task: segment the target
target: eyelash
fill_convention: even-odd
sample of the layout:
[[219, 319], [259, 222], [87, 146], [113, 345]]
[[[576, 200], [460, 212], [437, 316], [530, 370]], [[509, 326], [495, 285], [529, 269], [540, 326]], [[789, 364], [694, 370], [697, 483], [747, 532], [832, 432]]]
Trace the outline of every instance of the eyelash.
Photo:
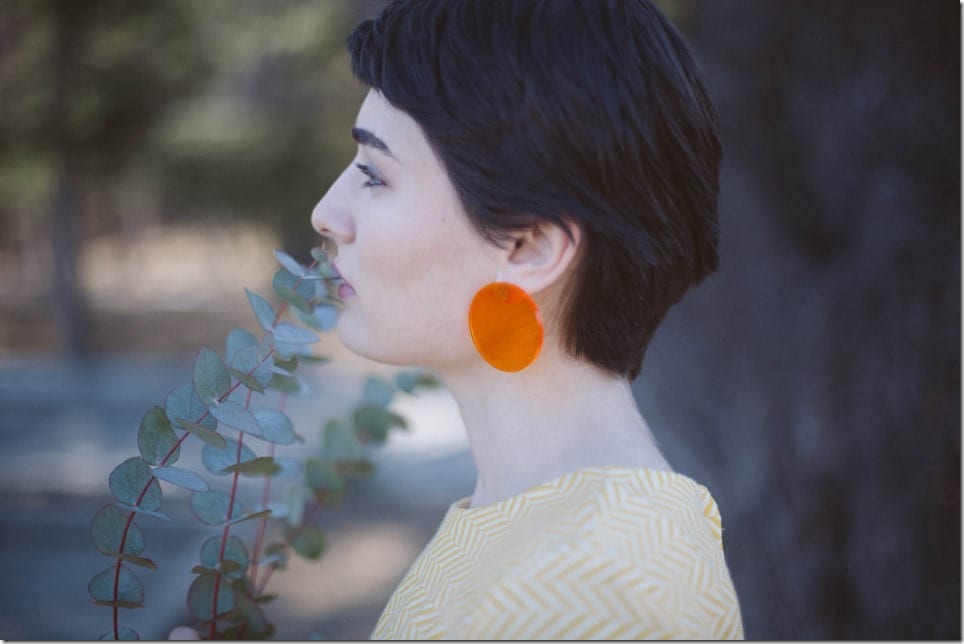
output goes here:
[[376, 187], [385, 185], [383, 180], [378, 176], [370, 166], [359, 163], [355, 163], [357, 169], [369, 179], [363, 183], [363, 187]]

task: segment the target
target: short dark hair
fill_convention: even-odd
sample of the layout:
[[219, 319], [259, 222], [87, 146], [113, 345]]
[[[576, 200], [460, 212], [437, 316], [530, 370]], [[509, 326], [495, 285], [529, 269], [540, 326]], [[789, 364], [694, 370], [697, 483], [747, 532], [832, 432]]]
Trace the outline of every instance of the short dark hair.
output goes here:
[[686, 42], [659, 10], [646, 0], [396, 0], [375, 19], [362, 22], [347, 39], [354, 75], [418, 122], [445, 169], [478, 232], [495, 243], [541, 219], [565, 227], [570, 220], [580, 226], [585, 244], [561, 311], [567, 352], [614, 373], [634, 378], [640, 370], [645, 349], [665, 313], [685, 292], [718, 267], [718, 168], [721, 156], [717, 113], [702, 74]]

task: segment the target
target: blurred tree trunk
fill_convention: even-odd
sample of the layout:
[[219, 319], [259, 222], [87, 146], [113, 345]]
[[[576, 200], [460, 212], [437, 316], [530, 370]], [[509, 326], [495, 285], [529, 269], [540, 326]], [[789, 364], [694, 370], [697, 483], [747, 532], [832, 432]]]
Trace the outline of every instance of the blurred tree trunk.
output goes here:
[[83, 32], [85, 7], [82, 3], [60, 1], [50, 3], [54, 25], [53, 32], [52, 80], [53, 90], [50, 125], [56, 168], [56, 183], [49, 217], [54, 264], [51, 291], [58, 324], [65, 348], [70, 355], [77, 358], [86, 356], [89, 350], [89, 326], [84, 297], [77, 275], [78, 235], [80, 228], [82, 208], [79, 180], [81, 170], [78, 153], [70, 132], [67, 107], [72, 98], [71, 88], [78, 54], [78, 44]]
[[725, 153], [721, 191], [721, 269], [672, 311], [653, 342], [637, 390], [672, 463], [707, 483], [721, 505], [728, 559], [740, 598], [748, 637], [767, 639], [961, 639], [960, 346], [960, 13], [952, 3], [721, 0], [694, 3], [684, 28], [697, 50], [720, 108]]

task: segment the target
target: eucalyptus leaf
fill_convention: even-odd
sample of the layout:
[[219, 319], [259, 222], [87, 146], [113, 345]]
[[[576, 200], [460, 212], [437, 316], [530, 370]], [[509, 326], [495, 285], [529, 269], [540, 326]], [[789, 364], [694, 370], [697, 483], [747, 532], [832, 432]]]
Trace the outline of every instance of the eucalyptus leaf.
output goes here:
[[[182, 427], [196, 436], [209, 445], [215, 448], [223, 449], [226, 444], [224, 437], [202, 425], [191, 422], [181, 418], [177, 418], [177, 423]], [[207, 416], [214, 422], [216, 428], [216, 419], [211, 415]]]
[[407, 428], [406, 420], [398, 414], [378, 406], [367, 404], [356, 409], [353, 415], [353, 420], [355, 424], [362, 432], [366, 436], [378, 442], [382, 442], [386, 439], [389, 429], [396, 427]]
[[283, 569], [287, 566], [289, 549], [286, 543], [275, 542], [268, 545], [265, 549], [265, 556], [262, 560], [262, 563], [270, 563], [274, 565], [279, 569]]
[[238, 380], [243, 385], [250, 390], [261, 394], [265, 393], [265, 386], [261, 384], [255, 376], [246, 372], [234, 369], [230, 369], [230, 374]]
[[193, 491], [203, 492], [208, 490], [208, 483], [196, 473], [192, 471], [180, 468], [172, 467], [158, 467], [153, 469], [153, 475], [159, 479], [180, 487]]
[[315, 290], [314, 283], [297, 278], [285, 269], [281, 269], [273, 276], [272, 287], [277, 295], [298, 309], [309, 314], [313, 308], [309, 300], [314, 296]]
[[363, 401], [383, 408], [389, 405], [394, 395], [394, 389], [392, 385], [380, 378], [372, 376], [366, 379], [362, 396]]
[[281, 471], [281, 467], [275, 463], [274, 457], [264, 456], [240, 463], [233, 464], [225, 468], [225, 472], [238, 472], [244, 475], [251, 476], [269, 476], [277, 473]]
[[410, 394], [414, 393], [416, 387], [417, 387], [419, 378], [418, 373], [413, 371], [404, 371], [396, 374], [395, 379], [395, 383], [398, 388]]
[[265, 509], [260, 511], [246, 513], [239, 517], [235, 518], [228, 522], [229, 525], [233, 525], [257, 519], [269, 517], [271, 513], [270, 509]]
[[337, 254], [337, 245], [334, 240], [328, 237], [323, 237], [318, 246], [314, 247], [310, 250], [310, 253], [314, 259], [320, 263], [327, 263], [333, 260]]
[[265, 635], [269, 632], [269, 625], [262, 610], [255, 601], [243, 594], [237, 595], [237, 607], [246, 622], [245, 636], [249, 635], [252, 637], [259, 637]]
[[[108, 504], [102, 507], [94, 516], [91, 522], [91, 536], [98, 550], [106, 555], [114, 555], [121, 552], [121, 543], [123, 539], [123, 552], [133, 555], [137, 555], [143, 551], [145, 546], [144, 534], [134, 521], [127, 527], [129, 515], [120, 510], [116, 506]], [[126, 538], [124, 536], [125, 527], [127, 531]]]
[[266, 361], [274, 354], [274, 334], [270, 331], [266, 331], [258, 344], [258, 356], [259, 360]]
[[260, 436], [262, 432], [260, 425], [254, 415], [241, 404], [235, 401], [228, 400], [219, 404], [213, 404], [210, 408], [211, 413], [217, 420], [223, 424], [238, 430]]
[[318, 342], [320, 339], [315, 333], [311, 331], [287, 322], [282, 322], [277, 325], [273, 331], [276, 344], [281, 343], [304, 344], [310, 344]]
[[281, 391], [290, 396], [296, 396], [308, 393], [310, 390], [301, 380], [294, 376], [290, 377], [284, 376], [279, 374], [275, 374], [271, 383], [271, 388], [277, 391]]
[[327, 422], [324, 432], [323, 445], [326, 457], [332, 461], [351, 461], [360, 459], [363, 452], [362, 445], [349, 426], [343, 421], [339, 419], [332, 419]]
[[237, 377], [243, 381], [248, 388], [258, 391], [258, 389], [250, 385], [240, 374], [244, 374], [250, 378], [254, 378], [260, 385], [262, 389], [259, 393], [263, 393], [263, 388], [268, 386], [271, 379], [273, 360], [270, 355], [261, 357], [262, 347], [258, 344], [238, 348], [229, 363], [230, 370]]
[[327, 500], [337, 500], [343, 494], [345, 487], [345, 482], [335, 463], [317, 458], [310, 458], [305, 465], [305, 476], [307, 485], [317, 495], [321, 496]]
[[324, 331], [328, 331], [334, 328], [337, 324], [339, 313], [339, 308], [330, 304], [320, 304], [313, 307], [313, 317], [317, 321], [319, 330]]
[[326, 542], [324, 535], [319, 528], [308, 526], [303, 528], [290, 531], [288, 535], [289, 542], [291, 546], [298, 554], [307, 559], [312, 560], [319, 558], [322, 554], [325, 548]]
[[123, 641], [138, 640], [140, 639], [138, 632], [132, 628], [128, 627], [119, 627], [117, 634], [113, 629], [99, 636], [99, 640], [119, 640]]
[[398, 372], [395, 377], [395, 383], [398, 388], [410, 394], [414, 394], [417, 387], [422, 387], [433, 388], [439, 385], [438, 381], [434, 377], [427, 373], [416, 370]]
[[207, 469], [212, 473], [218, 475], [227, 474], [227, 468], [239, 462], [253, 461], [256, 457], [255, 453], [245, 445], [241, 444], [241, 449], [240, 460], [238, 457], [238, 441], [234, 439], [225, 439], [224, 448], [217, 448], [209, 445], [205, 445], [201, 454], [202, 462]]
[[283, 412], [269, 408], [261, 408], [254, 411], [254, 415], [262, 431], [260, 437], [270, 442], [282, 445], [288, 445], [293, 443], [295, 439], [294, 427], [289, 417]]
[[143, 459], [151, 465], [158, 465], [170, 454], [164, 464], [173, 464], [179, 458], [179, 447], [176, 447], [178, 439], [163, 408], [155, 405], [145, 415], [140, 423], [137, 440], [140, 453]]
[[155, 511], [160, 507], [162, 496], [161, 489], [145, 460], [139, 457], [133, 457], [124, 461], [113, 470], [109, 477], [109, 488], [114, 497], [122, 504], [139, 507], [149, 511]]
[[166, 521], [172, 521], [172, 519], [166, 514], [162, 512], [153, 510], [147, 510], [141, 507], [130, 506], [118, 503], [118, 507], [122, 509], [137, 513], [138, 514], [142, 514]]
[[206, 403], [213, 403], [219, 401], [227, 394], [231, 387], [231, 379], [227, 367], [221, 357], [211, 349], [204, 347], [200, 351], [195, 362], [194, 373], [194, 385], [200, 399]]
[[243, 515], [243, 509], [238, 499], [235, 498], [230, 517], [228, 515], [228, 508], [230, 501], [229, 495], [220, 491], [208, 491], [206, 492], [196, 492], [191, 495], [191, 508], [196, 517], [207, 525], [217, 526], [225, 523], [232, 518]]
[[157, 570], [157, 565], [150, 559], [124, 553], [119, 553], [117, 556], [124, 561], [142, 567], [152, 570]]
[[258, 347], [259, 343], [258, 337], [243, 328], [234, 328], [228, 334], [226, 340], [226, 349], [225, 358], [229, 366], [233, 366], [235, 357], [239, 350], [249, 347]]
[[[116, 564], [94, 576], [89, 583], [88, 588], [89, 594], [94, 601], [108, 603], [123, 602], [126, 607], [140, 606], [144, 599], [143, 586], [140, 580], [130, 569], [123, 565], [119, 565], [119, 572]], [[117, 578], [116, 595], [115, 599], [115, 574]]]
[[[190, 612], [196, 618], [204, 620], [210, 620], [233, 609], [235, 604], [235, 593], [225, 576], [205, 573], [198, 576], [189, 588], [187, 600]], [[215, 588], [218, 589], [216, 605], [214, 594]], [[212, 615], [212, 608], [216, 611]]]
[[247, 289], [245, 289], [249, 302], [257, 320], [262, 329], [266, 331], [272, 330], [275, 322], [276, 314], [270, 303], [259, 295]]
[[171, 391], [165, 401], [165, 412], [170, 422], [174, 425], [187, 429], [178, 419], [183, 419], [213, 431], [217, 428], [217, 421], [208, 413], [208, 405], [202, 402], [197, 393], [193, 384], [185, 384]]
[[[220, 569], [228, 576], [234, 578], [240, 578], [244, 576], [244, 569], [250, 564], [250, 558], [247, 549], [239, 537], [230, 536], [225, 543], [223, 558], [221, 558], [221, 548], [222, 540], [221, 536], [210, 537], [202, 546], [200, 553], [200, 560], [202, 565], [211, 569]], [[231, 562], [235, 564], [230, 574], [222, 563]]]
[[307, 271], [306, 267], [302, 266], [299, 262], [283, 251], [279, 250], [275, 250], [274, 253], [279, 262], [287, 271], [296, 276], [300, 277], [304, 275]]

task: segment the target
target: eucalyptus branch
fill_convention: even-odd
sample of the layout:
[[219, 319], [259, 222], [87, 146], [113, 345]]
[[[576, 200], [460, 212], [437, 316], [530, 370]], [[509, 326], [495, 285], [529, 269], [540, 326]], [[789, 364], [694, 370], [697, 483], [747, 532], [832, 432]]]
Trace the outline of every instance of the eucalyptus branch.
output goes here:
[[[398, 373], [394, 383], [369, 377], [360, 401], [348, 417], [329, 420], [323, 430], [323, 451], [302, 464], [289, 457], [276, 457], [276, 447], [303, 441], [284, 411], [289, 395], [305, 390], [295, 373], [300, 362], [318, 360], [307, 347], [320, 339], [313, 331], [326, 331], [334, 325], [340, 303], [330, 292], [339, 280], [323, 248], [312, 249], [313, 262], [305, 266], [280, 251], [275, 254], [282, 266], [272, 279], [272, 288], [282, 301], [277, 310], [262, 296], [246, 290], [250, 306], [263, 332], [261, 339], [240, 328], [228, 333], [224, 358], [211, 348], [202, 348], [195, 361], [193, 382], [171, 390], [162, 406], [153, 406], [140, 423], [137, 439], [140, 456], [127, 459], [111, 472], [108, 483], [115, 502], [100, 508], [91, 521], [91, 534], [98, 551], [115, 559], [111, 567], [94, 576], [87, 589], [95, 603], [112, 607], [112, 629], [101, 639], [135, 639], [140, 636], [132, 628], [119, 626], [119, 609], [143, 606], [144, 586], [127, 564], [156, 570], [155, 562], [143, 556], [145, 537], [135, 518], [140, 514], [170, 521], [160, 509], [162, 502], [161, 482], [189, 489], [192, 513], [203, 523], [222, 530], [202, 545], [195, 578], [187, 593], [188, 607], [210, 638], [265, 638], [275, 632], [261, 607], [273, 598], [263, 593], [274, 571], [284, 567], [291, 549], [310, 560], [323, 555], [325, 537], [314, 524], [318, 511], [343, 497], [347, 480], [370, 473], [372, 465], [363, 454], [365, 445], [383, 443], [390, 429], [406, 426], [405, 420], [387, 409], [396, 388], [413, 393], [418, 386], [435, 384], [433, 379], [415, 372]], [[173, 467], [189, 434], [202, 440], [201, 459], [210, 475], [231, 475], [229, 493], [210, 489], [209, 482], [194, 471]], [[240, 475], [264, 477], [260, 503], [252, 510], [240, 499]], [[286, 505], [271, 501], [273, 477], [303, 476], [290, 489]], [[252, 549], [231, 533], [234, 525], [247, 520], [259, 521]], [[270, 389], [280, 394], [276, 407], [253, 407], [253, 394], [265, 394]], [[269, 524], [278, 524], [284, 539], [266, 546]], [[246, 439], [267, 443], [267, 456], [258, 456]], [[288, 312], [301, 324], [281, 321]], [[224, 429], [235, 430], [237, 439], [226, 438]]]

